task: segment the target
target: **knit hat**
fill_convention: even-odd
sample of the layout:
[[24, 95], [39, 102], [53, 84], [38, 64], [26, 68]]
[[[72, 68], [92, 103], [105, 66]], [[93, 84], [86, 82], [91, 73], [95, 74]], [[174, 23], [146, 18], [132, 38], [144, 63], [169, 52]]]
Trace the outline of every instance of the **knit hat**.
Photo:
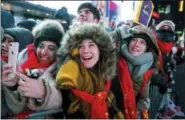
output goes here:
[[68, 12], [65, 7], [64, 7], [60, 9], [55, 12], [54, 19], [55, 19], [65, 20], [69, 26], [71, 22], [70, 14], [69, 16]]
[[37, 23], [35, 21], [31, 20], [24, 20], [22, 21], [18, 23], [17, 22], [17, 26], [20, 26], [25, 28], [31, 31], [32, 31], [33, 27], [35, 27]]
[[10, 28], [15, 27], [15, 20], [13, 15], [9, 12], [1, 9], [1, 26], [5, 29], [6, 28]]
[[161, 22], [156, 26], [156, 30], [158, 30], [162, 27], [165, 26], [169, 26], [174, 33], [175, 29], [175, 25], [172, 21], [168, 20], [165, 20]]
[[57, 43], [55, 44], [59, 47], [60, 46], [60, 42], [64, 34], [64, 31], [62, 26], [58, 21], [54, 20], [46, 20], [42, 22], [33, 29], [33, 32], [32, 32], [36, 39], [35, 38], [34, 44], [36, 48], [37, 48], [40, 42], [43, 41], [51, 41], [55, 43]]
[[87, 8], [93, 13], [94, 17], [98, 19], [99, 21], [100, 19], [100, 14], [98, 9], [91, 3], [87, 2], [88, 3], [82, 3], [78, 8], [77, 12], [79, 12], [81, 9], [86, 8]]
[[[9, 37], [13, 38], [13, 41], [14, 39], [16, 43], [16, 31], [15, 30], [11, 28], [6, 28], [8, 29], [5, 29], [4, 33], [5, 37], [7, 36], [11, 36]], [[4, 41], [3, 40], [3, 42], [4, 42]]]
[[31, 32], [32, 31], [27, 30], [29, 29], [24, 28], [14, 27], [15, 28], [10, 28], [4, 29], [4, 33], [5, 35], [7, 34], [11, 36], [15, 41], [15, 42], [19, 42], [19, 51], [24, 50], [22, 49], [26, 48], [26, 46], [34, 42], [34, 38]]
[[61, 46], [58, 51], [58, 56], [67, 55], [67, 57], [73, 56], [74, 54], [72, 53], [76, 52], [77, 56], [76, 58], [79, 59], [78, 48], [78, 47], [85, 39], [89, 39], [95, 42], [99, 49], [100, 53], [100, 58], [99, 62], [100, 64], [100, 68], [102, 72], [101, 74], [107, 76], [111, 76], [115, 75], [116, 56], [115, 51], [116, 53], [116, 50], [112, 42], [112, 39], [109, 37], [108, 32], [106, 32], [104, 28], [99, 26], [100, 25], [87, 23], [86, 24], [80, 25], [68, 31], [65, 35], [61, 44]]

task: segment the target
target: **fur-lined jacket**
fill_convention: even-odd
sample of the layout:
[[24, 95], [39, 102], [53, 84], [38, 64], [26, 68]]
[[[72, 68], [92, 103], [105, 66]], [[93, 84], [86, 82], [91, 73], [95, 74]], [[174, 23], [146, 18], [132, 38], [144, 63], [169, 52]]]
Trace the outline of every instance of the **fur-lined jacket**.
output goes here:
[[[62, 41], [62, 45], [58, 52], [60, 56], [61, 55], [65, 54], [67, 55], [66, 59], [62, 65], [57, 75], [57, 83], [62, 90], [62, 95], [64, 96], [63, 107], [65, 114], [67, 118], [97, 118], [116, 118], [111, 116], [110, 112], [104, 112], [107, 111], [106, 106], [111, 106], [114, 101], [113, 98], [113, 94], [110, 92], [108, 96], [107, 95], [110, 86], [111, 80], [115, 74], [116, 70], [116, 53], [115, 48], [110, 38], [103, 28], [99, 27], [98, 25], [92, 24], [85, 24], [76, 27], [67, 32]], [[100, 52], [100, 58], [96, 64], [93, 69], [88, 69], [84, 67], [80, 60], [79, 50], [79, 46], [84, 39], [89, 39], [93, 41], [97, 46]], [[124, 118], [120, 114], [119, 118]], [[95, 98], [95, 99], [91, 101], [91, 98]]]
[[[35, 111], [52, 109], [56, 108], [60, 108], [62, 104], [62, 97], [60, 91], [57, 89], [56, 84], [55, 78], [56, 72], [56, 63], [54, 63], [48, 67], [41, 75], [39, 72], [39, 77], [36, 79], [43, 81], [44, 85], [46, 89], [46, 95], [44, 99], [37, 99], [27, 98], [23, 97], [19, 91], [17, 89], [13, 90], [6, 86], [3, 86], [2, 89], [4, 90], [5, 94], [5, 99], [8, 106], [13, 113], [17, 113], [22, 112], [29, 109]], [[18, 60], [20, 65], [25, 62], [28, 58], [27, 48], [20, 53]], [[29, 74], [34, 77], [37, 75], [37, 69], [33, 69]]]

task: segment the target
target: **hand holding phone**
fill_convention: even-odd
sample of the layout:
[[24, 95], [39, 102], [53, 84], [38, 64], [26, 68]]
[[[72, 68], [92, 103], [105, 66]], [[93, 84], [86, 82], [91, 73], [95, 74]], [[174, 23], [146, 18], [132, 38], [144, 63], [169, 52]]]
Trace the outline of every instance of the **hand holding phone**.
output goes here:
[[16, 65], [18, 56], [19, 44], [18, 42], [14, 42], [10, 43], [9, 49], [8, 60], [8, 64], [12, 65], [13, 67], [13, 73], [17, 72], [16, 71]]

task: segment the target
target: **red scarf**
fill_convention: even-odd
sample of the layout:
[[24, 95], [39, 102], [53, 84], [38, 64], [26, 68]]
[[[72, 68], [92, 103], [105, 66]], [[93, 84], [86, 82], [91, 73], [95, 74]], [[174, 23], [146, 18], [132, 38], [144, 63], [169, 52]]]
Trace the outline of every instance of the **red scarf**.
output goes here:
[[[118, 60], [118, 70], [119, 78], [120, 82], [123, 95], [123, 99], [124, 117], [127, 119], [136, 119], [137, 117], [136, 102], [135, 93], [134, 95], [133, 81], [130, 74], [128, 66], [125, 60], [121, 57]], [[144, 73], [144, 79], [143, 83], [139, 92], [142, 92], [146, 86], [150, 77], [152, 74], [152, 70], [149, 70]]]
[[157, 39], [157, 43], [161, 52], [163, 53], [161, 54], [166, 54], [170, 52], [171, 51], [173, 46], [173, 42], [165, 42], [159, 39], [160, 38], [155, 38]]
[[105, 86], [105, 90], [101, 92], [96, 93], [93, 95], [90, 94], [85, 91], [83, 91], [73, 88], [75, 89], [71, 89], [72, 93], [74, 94], [81, 99], [86, 102], [90, 104], [91, 104], [90, 116], [88, 117], [91, 119], [106, 119], [104, 118], [108, 119], [109, 117], [108, 111], [108, 107], [106, 101], [105, 101], [107, 97], [108, 93], [109, 90], [111, 85], [111, 81], [110, 80], [106, 82]]
[[8, 63], [8, 57], [6, 56], [1, 56], [1, 58], [4, 62]]
[[27, 110], [27, 111], [15, 114], [13, 117], [13, 119], [26, 119], [29, 115], [33, 113], [33, 111], [29, 110]]
[[27, 46], [28, 54], [28, 58], [21, 66], [21, 67], [24, 73], [26, 69], [37, 68], [46, 68], [50, 66], [54, 61], [50, 61], [40, 62], [39, 61], [37, 58], [37, 56], [35, 52], [34, 44], [31, 44]]

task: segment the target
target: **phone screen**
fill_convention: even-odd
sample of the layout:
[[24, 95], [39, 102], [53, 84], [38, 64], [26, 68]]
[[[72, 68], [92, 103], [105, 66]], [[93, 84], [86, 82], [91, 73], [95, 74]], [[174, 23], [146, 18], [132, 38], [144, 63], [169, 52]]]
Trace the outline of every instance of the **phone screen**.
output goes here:
[[13, 67], [13, 71], [15, 74], [16, 70], [16, 65], [18, 56], [19, 44], [18, 42], [12, 42], [11, 44], [10, 42], [8, 57], [8, 64], [12, 65]]

